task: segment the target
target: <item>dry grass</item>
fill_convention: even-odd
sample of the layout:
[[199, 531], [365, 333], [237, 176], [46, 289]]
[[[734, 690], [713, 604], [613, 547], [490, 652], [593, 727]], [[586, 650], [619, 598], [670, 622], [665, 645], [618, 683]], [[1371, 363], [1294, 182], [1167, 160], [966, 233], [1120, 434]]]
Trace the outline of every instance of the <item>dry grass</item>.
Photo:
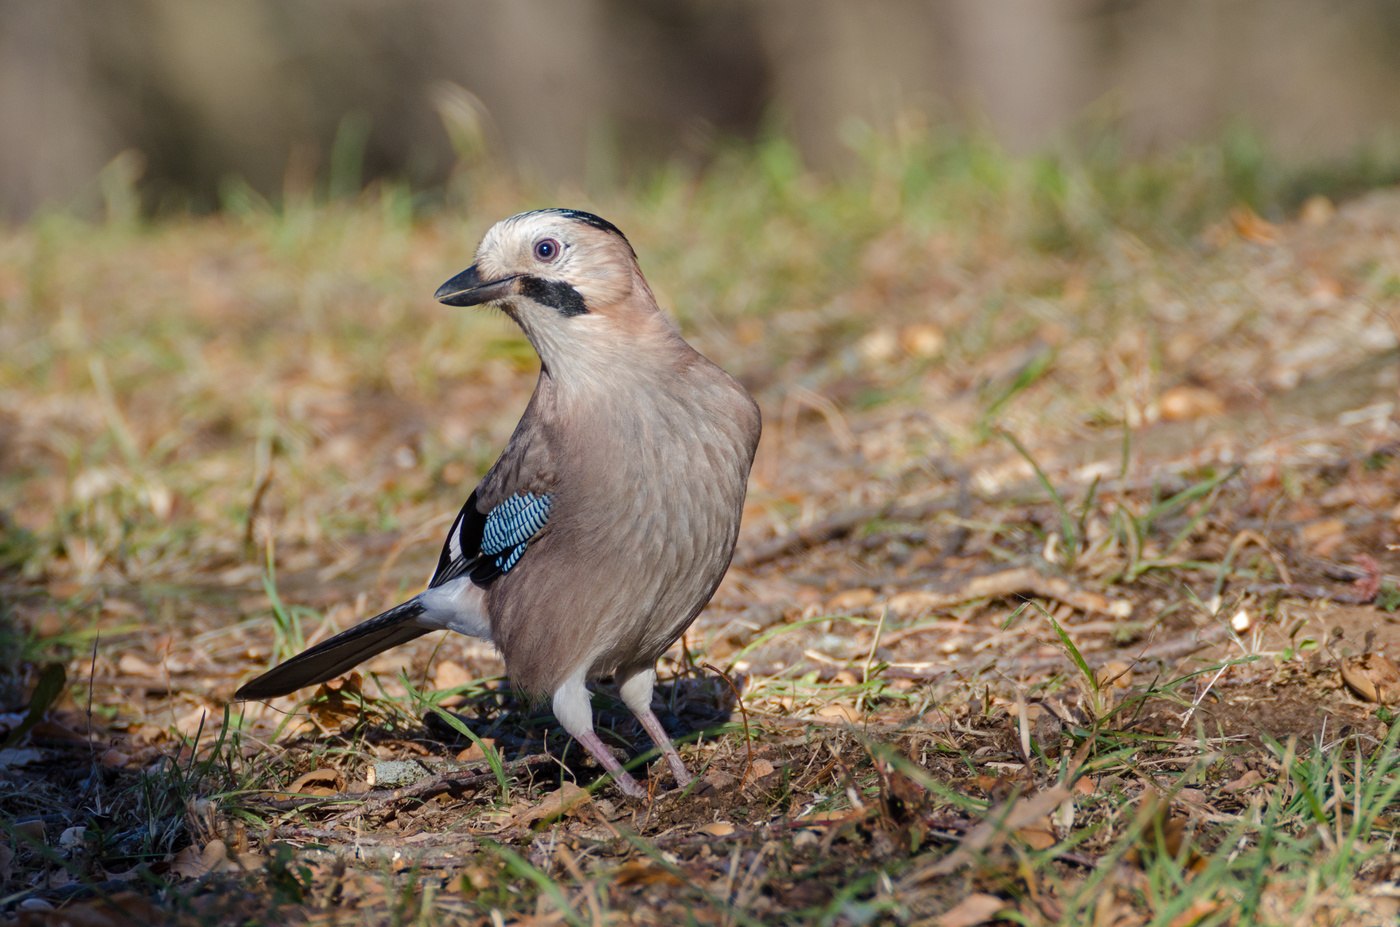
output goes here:
[[[627, 229], [659, 294], [698, 345], [752, 385], [767, 419], [737, 566], [667, 667], [663, 717], [703, 776], [682, 795], [654, 765], [652, 801], [625, 803], [541, 710], [513, 696], [489, 647], [435, 635], [370, 663], [357, 678], [269, 706], [226, 706], [235, 685], [276, 658], [402, 597], [428, 574], [450, 514], [508, 436], [535, 375], [529, 348], [501, 317], [445, 310], [428, 299], [494, 218], [546, 200], [468, 171], [440, 209], [390, 187], [344, 202], [262, 206], [240, 194], [222, 216], [135, 223], [116, 190], [108, 223], [49, 217], [0, 236], [0, 506], [6, 748], [1, 757], [3, 911], [28, 922], [469, 923], [1392, 924], [1400, 901], [1400, 753], [1385, 660], [1397, 655], [1395, 318], [1400, 305], [1400, 192], [1296, 205], [1287, 178], [1239, 144], [1131, 164], [1098, 150], [1079, 158], [1014, 160], [981, 143], [910, 136], [870, 142], [865, 171], [837, 184], [805, 176], [781, 142], [727, 154], [702, 175], [662, 175], [639, 193], [546, 199], [596, 209]], [[604, 692], [597, 699], [609, 737], [635, 748], [646, 740]], [[1238, 205], [1274, 208], [1276, 225]]]

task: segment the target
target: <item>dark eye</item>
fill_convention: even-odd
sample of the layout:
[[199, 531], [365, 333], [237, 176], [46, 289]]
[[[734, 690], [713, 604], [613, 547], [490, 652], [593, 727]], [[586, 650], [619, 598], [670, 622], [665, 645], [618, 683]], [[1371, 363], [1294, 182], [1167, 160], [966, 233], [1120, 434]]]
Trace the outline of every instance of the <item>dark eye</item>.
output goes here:
[[544, 238], [535, 243], [534, 248], [534, 255], [536, 259], [542, 262], [547, 263], [554, 261], [559, 255], [561, 251], [561, 246], [557, 240], [550, 238]]

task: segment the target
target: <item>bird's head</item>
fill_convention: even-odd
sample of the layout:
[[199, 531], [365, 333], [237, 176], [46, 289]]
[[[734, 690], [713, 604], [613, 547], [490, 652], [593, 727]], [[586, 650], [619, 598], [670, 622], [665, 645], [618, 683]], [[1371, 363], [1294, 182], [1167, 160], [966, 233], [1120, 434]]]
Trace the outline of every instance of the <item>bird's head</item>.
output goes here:
[[474, 264], [442, 285], [434, 297], [449, 306], [497, 305], [516, 321], [533, 343], [547, 367], [556, 368], [582, 353], [595, 355], [609, 346], [622, 347], [638, 338], [673, 330], [659, 311], [639, 269], [633, 249], [621, 231], [608, 221], [589, 213], [566, 209], [542, 209], [506, 218], [489, 229], [478, 248]]

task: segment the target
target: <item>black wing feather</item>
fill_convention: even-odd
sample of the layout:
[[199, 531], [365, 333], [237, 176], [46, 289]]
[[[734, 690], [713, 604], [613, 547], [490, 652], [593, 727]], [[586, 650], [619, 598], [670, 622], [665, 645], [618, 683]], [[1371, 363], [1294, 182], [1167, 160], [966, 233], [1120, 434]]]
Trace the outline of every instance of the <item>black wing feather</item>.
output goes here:
[[[477, 510], [477, 492], [473, 491], [461, 510], [443, 546], [437, 567], [429, 583], [429, 588], [435, 588], [472, 570], [482, 560], [481, 543], [487, 516]], [[477, 581], [473, 572], [473, 582]], [[454, 557], [454, 539], [456, 553]], [[477, 583], [484, 586], [484, 582]]]

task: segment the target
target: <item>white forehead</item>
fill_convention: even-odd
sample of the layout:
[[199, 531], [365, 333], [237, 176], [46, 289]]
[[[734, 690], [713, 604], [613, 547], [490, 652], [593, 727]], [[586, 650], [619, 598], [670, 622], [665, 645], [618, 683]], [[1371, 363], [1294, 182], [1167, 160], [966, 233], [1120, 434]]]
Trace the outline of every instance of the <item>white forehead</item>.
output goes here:
[[569, 223], [562, 217], [545, 213], [522, 213], [499, 221], [486, 232], [481, 243], [481, 250], [496, 250], [531, 242], [540, 237], [563, 235]]

